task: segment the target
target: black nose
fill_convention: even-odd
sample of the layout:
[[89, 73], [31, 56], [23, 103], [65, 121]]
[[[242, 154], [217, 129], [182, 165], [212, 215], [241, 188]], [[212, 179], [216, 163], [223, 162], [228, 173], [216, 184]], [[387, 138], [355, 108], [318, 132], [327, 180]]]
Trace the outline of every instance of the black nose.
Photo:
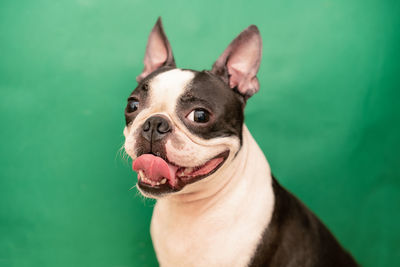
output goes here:
[[159, 140], [166, 136], [171, 130], [171, 127], [169, 122], [166, 118], [159, 116], [155, 116], [148, 118], [145, 122], [142, 127], [142, 135], [147, 141], [152, 142]]

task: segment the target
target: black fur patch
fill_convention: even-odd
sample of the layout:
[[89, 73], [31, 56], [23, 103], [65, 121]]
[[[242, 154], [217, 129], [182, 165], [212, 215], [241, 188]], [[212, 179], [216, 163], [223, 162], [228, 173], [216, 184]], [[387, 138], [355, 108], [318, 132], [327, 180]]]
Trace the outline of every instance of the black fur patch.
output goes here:
[[[177, 113], [184, 125], [188, 128], [191, 133], [205, 139], [210, 139], [218, 137], [233, 136], [238, 136], [241, 141], [242, 137], [242, 128], [244, 117], [243, 113], [245, 104], [242, 96], [233, 90], [217, 76], [207, 71], [195, 72], [195, 76], [193, 80], [189, 85], [178, 101], [177, 106]], [[185, 118], [192, 110], [197, 108], [207, 109], [211, 114], [209, 123], [194, 123]]]
[[275, 198], [275, 203], [274, 210], [271, 221], [265, 231], [249, 266], [265, 266], [276, 267], [281, 266], [312, 267], [349, 267], [358, 266], [349, 253], [345, 251], [330, 232], [312, 212], [294, 196], [279, 185], [279, 183], [273, 177], [273, 187]]

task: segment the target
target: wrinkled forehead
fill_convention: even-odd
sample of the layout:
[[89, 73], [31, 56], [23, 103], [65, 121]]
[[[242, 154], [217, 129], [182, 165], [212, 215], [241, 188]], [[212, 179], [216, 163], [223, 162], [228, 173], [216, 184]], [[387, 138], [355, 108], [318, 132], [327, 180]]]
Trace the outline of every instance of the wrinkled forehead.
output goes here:
[[156, 106], [161, 110], [168, 110], [172, 111], [174, 107], [175, 107], [179, 97], [181, 96], [192, 82], [195, 76], [195, 72], [190, 70], [172, 69], [161, 73], [151, 78], [148, 82], [150, 103], [154, 106]]

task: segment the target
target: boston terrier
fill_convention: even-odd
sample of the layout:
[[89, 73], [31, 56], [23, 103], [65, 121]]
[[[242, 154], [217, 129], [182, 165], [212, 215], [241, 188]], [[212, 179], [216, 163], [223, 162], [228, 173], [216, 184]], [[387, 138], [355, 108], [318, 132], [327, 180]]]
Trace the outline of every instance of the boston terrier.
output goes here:
[[133, 170], [138, 173], [137, 188], [144, 196], [157, 199], [154, 209], [150, 229], [155, 252], [160, 266], [323, 266], [357, 266], [351, 255], [345, 251], [326, 227], [304, 204], [280, 185], [271, 174], [270, 167], [263, 153], [244, 124], [244, 110], [247, 100], [259, 90], [259, 82], [256, 76], [260, 63], [262, 51], [262, 42], [258, 28], [253, 24], [240, 33], [230, 44], [209, 70], [198, 71], [176, 67], [171, 47], [159, 18], [150, 34], [145, 54], [143, 71], [137, 78], [138, 85], [129, 97], [125, 112], [126, 126], [124, 130], [126, 152], [133, 160]]

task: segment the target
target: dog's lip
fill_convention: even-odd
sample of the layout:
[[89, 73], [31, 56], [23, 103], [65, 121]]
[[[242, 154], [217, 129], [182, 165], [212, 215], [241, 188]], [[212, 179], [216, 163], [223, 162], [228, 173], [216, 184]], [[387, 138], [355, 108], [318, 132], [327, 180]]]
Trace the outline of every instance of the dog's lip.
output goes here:
[[[205, 163], [199, 166], [195, 167], [182, 167], [176, 166], [180, 168], [177, 171], [177, 177], [182, 180], [188, 180], [202, 176], [207, 176], [216, 171], [222, 164], [226, 159], [229, 153], [228, 151], [225, 151], [212, 158]], [[210, 169], [205, 172], [202, 170], [208, 167]], [[211, 165], [211, 168], [210, 167], [209, 165]]]
[[[176, 178], [177, 182], [175, 186], [171, 186], [168, 182], [166, 183], [157, 183], [150, 180], [138, 173], [138, 185], [143, 189], [152, 193], [157, 194], [161, 194], [171, 192], [175, 192], [180, 190], [188, 184], [193, 183], [202, 179], [216, 172], [223, 164], [229, 156], [229, 150], [228, 150], [221, 153], [210, 159], [205, 163], [199, 166], [195, 167], [186, 167], [180, 166], [166, 159], [164, 159], [167, 163], [172, 165], [178, 168], [176, 174]], [[210, 162], [215, 165], [210, 170], [205, 173], [202, 173], [202, 168], [206, 167]], [[220, 162], [215, 160], [220, 159]], [[200, 173], [197, 176], [196, 173]]]

